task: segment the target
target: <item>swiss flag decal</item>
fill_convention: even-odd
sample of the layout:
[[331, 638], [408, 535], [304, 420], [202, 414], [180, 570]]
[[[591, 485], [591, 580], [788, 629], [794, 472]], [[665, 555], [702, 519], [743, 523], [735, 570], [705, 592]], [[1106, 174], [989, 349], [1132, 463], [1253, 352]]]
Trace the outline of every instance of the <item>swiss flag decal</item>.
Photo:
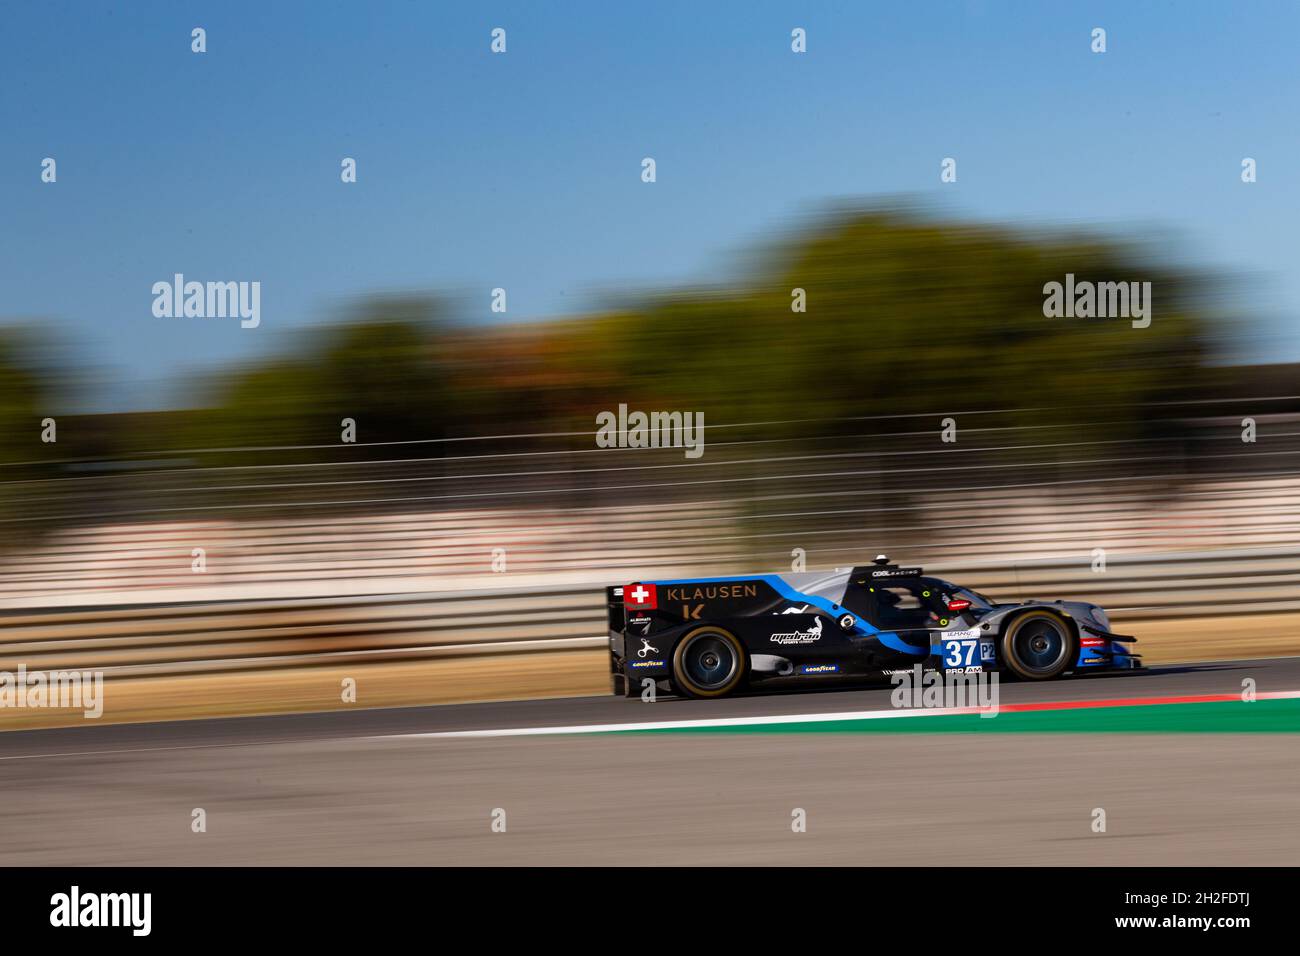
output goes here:
[[627, 586], [623, 589], [626, 608], [642, 610], [657, 608], [657, 598], [655, 584], [633, 584]]

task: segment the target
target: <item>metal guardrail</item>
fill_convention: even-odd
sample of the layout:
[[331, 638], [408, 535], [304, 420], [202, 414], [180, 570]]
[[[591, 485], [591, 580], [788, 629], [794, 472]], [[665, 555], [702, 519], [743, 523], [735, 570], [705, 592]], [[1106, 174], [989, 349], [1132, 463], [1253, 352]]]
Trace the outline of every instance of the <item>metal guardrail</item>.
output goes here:
[[0, 670], [15, 670], [20, 662], [30, 669], [102, 670], [107, 677], [141, 677], [345, 663], [365, 664], [395, 661], [565, 650], [600, 646], [605, 640], [589, 636], [603, 631], [603, 604], [598, 590], [563, 588], [514, 593], [493, 591], [338, 598], [246, 601], [5, 613], [0, 618]]
[[[508, 590], [123, 606], [0, 613], [0, 670], [101, 670], [109, 678], [141, 677], [267, 670], [290, 667], [357, 664], [583, 650], [604, 647], [604, 603], [599, 585]], [[1086, 556], [1077, 559], [1024, 562], [1013, 566], [943, 565], [930, 571], [1002, 598], [1080, 598], [1106, 605], [1119, 627], [1144, 620], [1300, 611], [1300, 548], [1113, 556], [1104, 573], [1094, 573]]]

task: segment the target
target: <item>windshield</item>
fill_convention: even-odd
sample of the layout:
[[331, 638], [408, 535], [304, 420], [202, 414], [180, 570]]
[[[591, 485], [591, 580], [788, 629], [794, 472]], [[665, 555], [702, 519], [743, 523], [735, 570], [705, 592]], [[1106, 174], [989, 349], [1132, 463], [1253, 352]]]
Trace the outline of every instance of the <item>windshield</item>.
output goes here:
[[997, 602], [990, 598], [970, 588], [958, 587], [952, 585], [948, 585], [950, 596], [954, 598], [970, 600], [974, 606], [988, 608], [994, 607]]

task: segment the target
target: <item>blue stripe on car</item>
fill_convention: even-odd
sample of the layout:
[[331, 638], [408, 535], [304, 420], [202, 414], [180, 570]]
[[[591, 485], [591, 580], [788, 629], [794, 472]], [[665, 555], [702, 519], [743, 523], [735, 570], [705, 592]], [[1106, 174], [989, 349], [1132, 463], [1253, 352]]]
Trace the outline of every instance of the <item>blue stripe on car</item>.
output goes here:
[[860, 636], [875, 637], [885, 646], [895, 651], [926, 657], [930, 652], [929, 647], [910, 645], [894, 632], [882, 632], [851, 611], [820, 596], [803, 594], [778, 575], [758, 575], [742, 577], [727, 576], [722, 577], [647, 581], [657, 587], [716, 582], [726, 582], [763, 581], [773, 588], [779, 595], [789, 601], [809, 604], [826, 611], [834, 617], [838, 617], [841, 613], [852, 613], [856, 623], [851, 632]]

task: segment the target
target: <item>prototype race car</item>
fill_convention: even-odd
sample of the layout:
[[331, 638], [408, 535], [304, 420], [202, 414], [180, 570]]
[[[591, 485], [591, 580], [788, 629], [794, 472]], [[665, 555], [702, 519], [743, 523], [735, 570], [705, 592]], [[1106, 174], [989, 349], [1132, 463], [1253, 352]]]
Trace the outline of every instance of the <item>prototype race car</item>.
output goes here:
[[722, 697], [750, 684], [796, 685], [812, 681], [885, 679], [891, 672], [915, 667], [965, 673], [995, 671], [1024, 680], [1047, 680], [1069, 673], [1140, 668], [1140, 657], [1132, 652], [1133, 637], [1111, 633], [1107, 615], [1098, 605], [1069, 601], [999, 603], [972, 590], [924, 574], [921, 567], [898, 567], [882, 554], [872, 564], [847, 570], [645, 582], [606, 588], [612, 693], [638, 697], [648, 679], [667, 691], [702, 698]]

